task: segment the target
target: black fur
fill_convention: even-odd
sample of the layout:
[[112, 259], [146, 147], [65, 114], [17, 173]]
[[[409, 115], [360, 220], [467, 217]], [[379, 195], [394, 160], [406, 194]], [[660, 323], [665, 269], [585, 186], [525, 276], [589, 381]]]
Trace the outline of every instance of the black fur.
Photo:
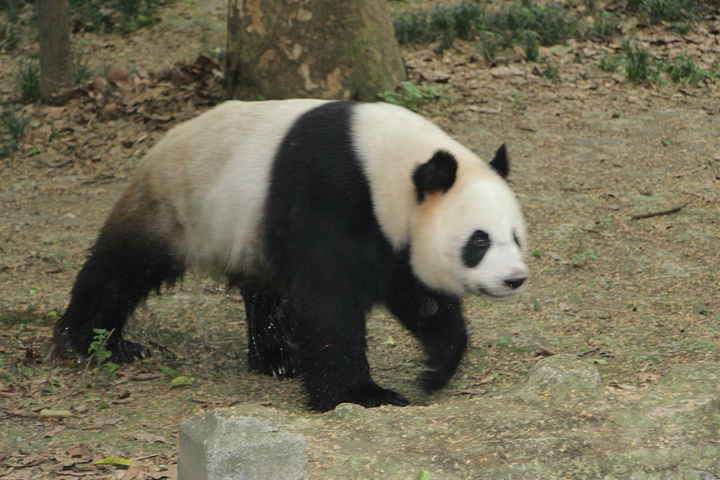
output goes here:
[[494, 159], [490, 162], [490, 166], [503, 178], [507, 178], [510, 172], [510, 166], [509, 161], [507, 156], [506, 147], [504, 143], [496, 152]]
[[418, 166], [412, 175], [412, 179], [417, 191], [418, 204], [425, 199], [425, 194], [433, 192], [447, 192], [455, 182], [457, 169], [457, 161], [451, 153], [440, 150], [435, 153], [428, 161]]
[[298, 373], [299, 368], [296, 347], [293, 343], [294, 331], [294, 325], [291, 321], [286, 300], [279, 293], [242, 286], [241, 291], [245, 307], [248, 343], [248, 364], [250, 369], [267, 375], [285, 377], [291, 377]]
[[[408, 400], [396, 393], [379, 387], [371, 378], [366, 355], [365, 316], [374, 303], [385, 301], [406, 327], [423, 342], [428, 358], [428, 369], [420, 380], [428, 391], [442, 387], [454, 373], [465, 347], [465, 330], [458, 300], [434, 294], [416, 280], [410, 269], [407, 252], [395, 252], [382, 233], [374, 214], [369, 186], [353, 147], [349, 129], [353, 103], [338, 102], [322, 106], [303, 115], [291, 130], [280, 148], [274, 165], [267, 203], [264, 244], [272, 262], [286, 281], [289, 311], [294, 324], [302, 377], [311, 407], [322, 411], [331, 409], [341, 402], [357, 403], [369, 407], [385, 404], [408, 405]], [[429, 186], [433, 181], [429, 172], [423, 181]], [[437, 303], [437, 308], [426, 308], [422, 305]], [[436, 188], [449, 188], [445, 181]], [[444, 157], [438, 163], [448, 163]]]
[[113, 353], [109, 360], [118, 363], [133, 361], [148, 356], [149, 352], [143, 345], [123, 339], [123, 332], [127, 319], [152, 290], [159, 290], [163, 283], [172, 284], [184, 274], [185, 266], [172, 252], [169, 247], [149, 237], [147, 232], [140, 230], [119, 231], [112, 227], [115, 222], [109, 221], [104, 228], [79, 274], [73, 287], [69, 307], [55, 325], [53, 344], [53, 354], [58, 355], [68, 347], [81, 356], [86, 356], [94, 335], [93, 329], [103, 329], [111, 333], [105, 347]]

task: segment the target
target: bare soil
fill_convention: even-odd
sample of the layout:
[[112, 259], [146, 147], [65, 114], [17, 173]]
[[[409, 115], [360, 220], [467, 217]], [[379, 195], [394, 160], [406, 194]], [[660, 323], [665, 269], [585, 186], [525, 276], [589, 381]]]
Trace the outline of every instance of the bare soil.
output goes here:
[[[111, 74], [74, 91], [63, 106], [17, 104], [14, 75], [23, 60], [37, 50], [29, 39], [14, 54], [0, 54], [0, 87], [3, 110], [18, 109], [32, 119], [15, 154], [0, 161], [0, 476], [7, 478], [177, 478], [178, 429], [183, 418], [212, 409], [235, 405], [263, 406], [297, 422], [328, 420], [328, 429], [312, 432], [306, 478], [335, 478], [333, 468], [344, 467], [345, 478], [416, 478], [423, 468], [434, 478], [482, 478], [484, 468], [511, 468], [519, 461], [501, 441], [504, 422], [480, 430], [483, 419], [508, 408], [505, 399], [539, 360], [560, 353], [579, 355], [599, 369], [605, 397], [628, 403], [649, 393], [674, 366], [720, 361], [720, 87], [717, 82], [694, 85], [667, 82], [631, 83], [620, 69], [612, 75], [597, 68], [603, 55], [618, 54], [625, 30], [606, 43], [571, 42], [566, 46], [541, 49], [540, 56], [559, 68], [557, 79], [542, 78], [543, 65], [525, 61], [519, 52], [507, 52], [507, 62], [494, 67], [481, 62], [473, 45], [460, 43], [441, 53], [429, 46], [404, 48], [404, 57], [412, 79], [446, 87], [449, 100], [428, 105], [420, 110], [485, 159], [506, 142], [512, 161], [511, 183], [523, 206], [530, 233], [529, 264], [533, 273], [528, 289], [516, 302], [496, 304], [474, 297], [465, 304], [472, 339], [466, 360], [449, 387], [432, 396], [423, 395], [413, 382], [422, 362], [417, 344], [380, 308], [369, 319], [369, 357], [377, 383], [405, 394], [413, 404], [403, 409], [384, 407], [368, 414], [378, 426], [399, 426], [394, 445], [380, 445], [376, 432], [354, 431], [347, 452], [334, 441], [347, 426], [331, 427], [338, 417], [306, 411], [298, 380], [277, 380], [247, 372], [243, 306], [239, 294], [192, 273], [178, 286], [150, 299], [133, 320], [129, 334], [155, 351], [150, 360], [123, 366], [111, 376], [68, 359], [51, 361], [47, 357], [52, 325], [65, 308], [72, 283], [104, 219], [145, 152], [171, 127], [221, 101], [220, 69], [211, 59], [223, 45], [224, 9], [209, 1], [169, 5], [161, 23], [130, 36], [79, 34], [74, 40], [91, 66], [112, 65]], [[684, 36], [663, 26], [639, 28], [632, 33], [659, 60], [687, 51], [707, 68], [720, 60], [720, 28], [712, 18]], [[533, 410], [524, 438], [559, 438], [582, 414], [517, 406], [517, 414]], [[94, 465], [94, 461], [110, 456], [133, 460], [133, 467]], [[193, 385], [171, 388], [169, 379], [179, 374], [195, 378]], [[492, 446], [489, 454], [472, 456], [473, 442]], [[716, 427], [702, 437], [709, 446], [720, 443]], [[559, 443], [554, 451], [581, 460], [587, 451], [564, 452]], [[567, 474], [567, 478], [603, 478], [597, 474]], [[527, 449], [523, 461], [542, 461]], [[398, 475], [391, 465], [411, 466]], [[598, 447], [592, 455], [615, 455]]]

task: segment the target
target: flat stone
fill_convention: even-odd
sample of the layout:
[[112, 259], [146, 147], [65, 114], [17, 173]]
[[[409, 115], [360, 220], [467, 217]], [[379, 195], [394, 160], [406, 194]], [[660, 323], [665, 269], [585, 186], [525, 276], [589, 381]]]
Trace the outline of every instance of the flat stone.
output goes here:
[[302, 479], [307, 464], [306, 443], [302, 435], [281, 431], [270, 421], [249, 416], [237, 416], [230, 410], [216, 410], [193, 417], [182, 422], [180, 429], [178, 468], [178, 480], [285, 480]]

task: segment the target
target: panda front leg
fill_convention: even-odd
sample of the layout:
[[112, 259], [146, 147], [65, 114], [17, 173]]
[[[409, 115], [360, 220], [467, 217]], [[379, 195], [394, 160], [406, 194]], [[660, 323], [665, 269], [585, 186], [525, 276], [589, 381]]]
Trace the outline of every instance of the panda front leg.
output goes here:
[[467, 348], [467, 332], [460, 302], [458, 298], [436, 292], [426, 288], [412, 273], [408, 264], [402, 264], [395, 272], [386, 296], [385, 303], [388, 308], [414, 336], [420, 340], [425, 354], [425, 366], [419, 377], [419, 381], [423, 389], [429, 393], [444, 387], [456, 371]]
[[248, 360], [249, 368], [263, 374], [273, 376], [290, 377], [295, 375], [299, 368], [297, 356], [297, 349], [293, 339], [294, 325], [292, 321], [286, 299], [278, 292], [274, 292], [242, 286], [241, 291], [245, 307], [248, 336]]
[[291, 300], [293, 317], [296, 327], [296, 338], [298, 342], [302, 379], [308, 398], [309, 407], [321, 411], [331, 410], [341, 403], [355, 403], [369, 408], [387, 405], [405, 406], [409, 404], [407, 399], [395, 392], [381, 387], [371, 378], [369, 365], [366, 356], [365, 319], [364, 310], [350, 307], [345, 309], [327, 309], [327, 299], [321, 304], [298, 304]]

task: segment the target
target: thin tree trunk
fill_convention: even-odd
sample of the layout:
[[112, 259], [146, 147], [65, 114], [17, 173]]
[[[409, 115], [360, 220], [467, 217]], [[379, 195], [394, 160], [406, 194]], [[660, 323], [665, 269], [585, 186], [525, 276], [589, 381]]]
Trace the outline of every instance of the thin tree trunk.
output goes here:
[[40, 89], [42, 98], [47, 99], [57, 88], [73, 86], [73, 64], [70, 31], [70, 15], [69, 0], [37, 0], [38, 24], [40, 59]]
[[348, 0], [338, 1], [316, 0], [229, 0], [227, 66], [226, 87], [230, 97], [249, 100], [297, 97], [374, 100], [379, 92], [393, 90], [400, 81], [407, 77], [388, 12], [385, 0]]

